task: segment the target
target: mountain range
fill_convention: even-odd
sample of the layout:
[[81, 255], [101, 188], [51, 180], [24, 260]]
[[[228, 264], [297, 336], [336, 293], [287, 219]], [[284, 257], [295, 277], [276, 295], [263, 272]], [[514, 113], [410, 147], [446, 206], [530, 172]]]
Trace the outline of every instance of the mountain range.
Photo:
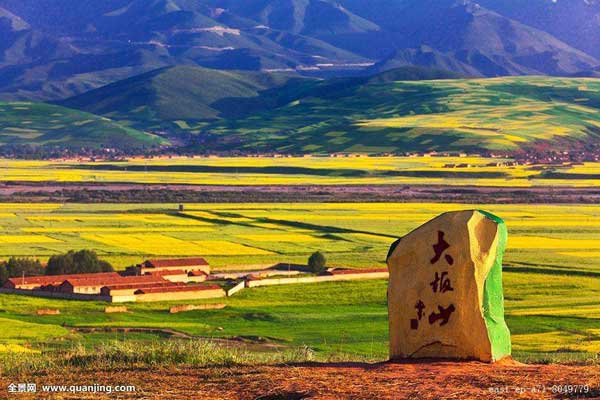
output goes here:
[[178, 65], [199, 66], [214, 69], [253, 71], [260, 73], [281, 72], [289, 75], [317, 77], [366, 76], [408, 65], [438, 68], [473, 77], [487, 77], [513, 75], [597, 76], [600, 62], [600, 2], [591, 0], [407, 0], [120, 0], [0, 0], [0, 99], [7, 101], [57, 101], [159, 69]]

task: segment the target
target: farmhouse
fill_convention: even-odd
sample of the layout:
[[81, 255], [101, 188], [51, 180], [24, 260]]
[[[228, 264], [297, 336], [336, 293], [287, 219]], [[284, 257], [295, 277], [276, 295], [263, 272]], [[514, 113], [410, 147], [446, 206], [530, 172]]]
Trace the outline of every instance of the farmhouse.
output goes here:
[[[374, 279], [383, 279], [388, 277], [388, 269], [353, 269], [331, 268], [325, 273], [315, 276], [306, 265], [283, 263], [268, 266], [256, 266], [259, 270], [210, 274], [209, 264], [203, 257], [194, 258], [164, 259], [151, 259], [128, 269], [122, 274], [114, 272], [102, 273], [12, 278], [0, 289], [0, 293], [15, 293], [46, 297], [115, 302], [134, 302], [167, 301], [202, 299], [230, 296], [244, 288], [295, 283], [311, 283], [333, 281]], [[227, 291], [214, 282], [223, 281]], [[200, 284], [208, 280], [214, 284]]]
[[146, 285], [160, 283], [165, 281], [162, 277], [148, 276], [122, 276], [118, 274], [116, 277], [72, 277], [62, 282], [58, 288], [58, 291], [64, 293], [100, 294], [102, 288], [106, 286], [115, 285]]
[[203, 282], [207, 280], [208, 274], [201, 270], [196, 270], [187, 272], [183, 270], [161, 270], [155, 271], [146, 272], [145, 276], [160, 277], [166, 280], [173, 282]]
[[[7, 281], [0, 290], [0, 292], [9, 293], [29, 294], [44, 297], [53, 297], [86, 300], [100, 300], [114, 302], [147, 301], [166, 301], [182, 299], [201, 299], [226, 296], [224, 290], [219, 286], [197, 284], [206, 280], [210, 271], [209, 265], [203, 257], [178, 259], [158, 259], [148, 260], [138, 266], [128, 269], [123, 275], [117, 272], [12, 278]], [[188, 285], [192, 281], [195, 285]]]
[[142, 302], [155, 301], [165, 301], [198, 299], [222, 297], [225, 297], [226, 293], [219, 285], [183, 285], [176, 287], [161, 287], [143, 288], [138, 290], [134, 293], [136, 296], [136, 301]]
[[210, 267], [208, 262], [204, 258], [198, 257], [192, 258], [162, 259], [149, 259], [138, 265], [127, 269], [125, 273], [132, 275], [143, 275], [166, 271], [183, 271], [184, 274], [188, 274], [192, 272], [200, 271], [208, 275], [210, 272]]
[[113, 297], [118, 296], [132, 296], [137, 290], [141, 289], [145, 289], [163, 287], [176, 287], [185, 286], [185, 283], [177, 283], [166, 281], [161, 282], [144, 284], [116, 284], [102, 287], [99, 293], [103, 296], [109, 296]]
[[78, 279], [116, 279], [122, 276], [115, 272], [110, 272], [106, 273], [81, 274], [71, 275], [38, 276], [11, 278], [2, 286], [7, 289], [21, 289], [28, 290], [41, 289], [42, 287], [57, 286], [64, 282], [66, 280], [75, 278]]

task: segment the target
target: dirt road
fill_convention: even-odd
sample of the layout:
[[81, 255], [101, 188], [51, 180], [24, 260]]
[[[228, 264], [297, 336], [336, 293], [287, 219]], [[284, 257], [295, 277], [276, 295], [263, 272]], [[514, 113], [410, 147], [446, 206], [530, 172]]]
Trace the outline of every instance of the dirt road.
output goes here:
[[[309, 364], [277, 366], [163, 369], [159, 370], [131, 370], [84, 372], [75, 370], [55, 375], [24, 378], [0, 378], [0, 382], [4, 388], [1, 396], [7, 393], [6, 389], [11, 382], [30, 381], [37, 383], [37, 395], [15, 395], [8, 398], [50, 398], [71, 399], [94, 398], [150, 399], [425, 399], [600, 399], [600, 366], [585, 367], [553, 365], [489, 365], [472, 362], [467, 363], [445, 362], [405, 364], [364, 364], [356, 363], [334, 364]], [[86, 395], [82, 393], [64, 393], [52, 395], [40, 392], [42, 384], [72, 385], [117, 384], [136, 385], [136, 392], [107, 395]]]

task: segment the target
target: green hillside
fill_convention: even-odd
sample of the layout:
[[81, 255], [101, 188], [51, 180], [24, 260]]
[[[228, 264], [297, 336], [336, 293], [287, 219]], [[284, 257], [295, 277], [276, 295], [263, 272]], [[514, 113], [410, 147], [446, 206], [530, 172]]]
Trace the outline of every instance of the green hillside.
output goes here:
[[285, 74], [244, 71], [223, 71], [191, 66], [177, 66], [160, 69], [112, 84], [63, 101], [61, 105], [105, 116], [132, 127], [149, 130], [189, 131], [197, 133], [210, 122], [220, 119], [230, 120], [281, 107], [300, 97], [324, 95], [368, 83], [383, 83], [400, 80], [444, 79], [460, 78], [460, 74], [429, 68], [407, 66], [369, 77], [321, 80]]
[[362, 84], [335, 86], [325, 81], [311, 93], [303, 93], [285, 106], [240, 119], [217, 123], [205, 129], [211, 137], [210, 141], [222, 149], [234, 148], [250, 151], [313, 152], [466, 151], [498, 150], [509, 151], [536, 147], [564, 150], [598, 142], [600, 138], [600, 80], [529, 77], [489, 79], [425, 81], [412, 82], [400, 81], [389, 82], [372, 79]]
[[196, 151], [225, 151], [310, 153], [319, 152], [347, 152], [512, 151], [539, 149], [567, 150], [598, 142], [600, 135], [600, 80], [578, 78], [515, 77], [488, 79], [458, 79], [455, 73], [426, 68], [404, 67], [369, 77], [341, 78], [322, 80], [256, 72], [218, 71], [195, 67], [180, 66], [158, 70], [107, 86], [65, 101], [63, 105], [102, 115], [130, 127], [150, 131], [164, 130], [173, 134], [196, 135], [202, 144], [194, 147]]
[[[241, 113], [246, 114], [256, 109], [262, 109], [273, 103], [270, 95], [260, 96], [262, 91], [287, 85], [293, 88], [311, 79], [297, 78], [287, 75], [256, 72], [230, 71], [222, 71], [190, 66], [177, 66], [157, 70], [115, 83], [66, 100], [61, 105], [86, 111], [111, 118], [134, 127], [152, 130], [168, 129], [185, 130], [189, 126], [186, 121], [203, 122], [225, 117], [237, 116]], [[247, 99], [261, 97], [260, 101], [251, 105]]]
[[123, 126], [107, 118], [58, 106], [41, 103], [17, 102], [0, 102], [0, 146], [13, 145], [23, 145], [56, 146], [66, 148], [78, 148], [82, 147], [95, 148], [103, 147], [134, 148], [148, 147], [165, 144], [165, 140], [153, 135]]

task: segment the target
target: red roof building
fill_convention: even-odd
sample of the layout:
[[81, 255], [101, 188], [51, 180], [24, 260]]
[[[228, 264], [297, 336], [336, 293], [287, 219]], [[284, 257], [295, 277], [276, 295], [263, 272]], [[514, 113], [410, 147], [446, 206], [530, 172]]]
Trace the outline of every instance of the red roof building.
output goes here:
[[108, 286], [101, 287], [100, 294], [106, 296], [133, 295], [135, 291], [141, 289], [145, 289], [163, 287], [178, 287], [185, 286], [185, 283], [179, 282], [175, 282], [165, 281], [161, 282], [142, 284], [139, 283], [135, 284], [119, 284]]
[[161, 271], [183, 271], [182, 275], [194, 271], [202, 271], [209, 275], [210, 271], [210, 267], [208, 263], [204, 258], [198, 257], [193, 258], [161, 259], [150, 259], [137, 266], [127, 270], [127, 274], [142, 275], [149, 273], [155, 273]]
[[183, 285], [185, 286], [173, 287], [159, 287], [143, 288], [135, 291], [134, 293], [136, 301], [144, 302], [153, 301], [168, 301], [183, 300], [200, 299], [217, 298], [226, 296], [225, 292], [219, 285]]
[[59, 275], [37, 276], [15, 278], [11, 278], [5, 283], [4, 287], [10, 289], [27, 289], [31, 290], [36, 289], [40, 289], [43, 287], [51, 285], [59, 285], [66, 280], [75, 278], [80, 279], [118, 279], [122, 276], [115, 272], [108, 272], [106, 273], [74, 274], [68, 275]]
[[222, 288], [217, 285], [183, 285], [181, 286], [175, 286], [157, 287], [141, 288], [134, 293], [137, 294], [162, 293], [181, 292], [189, 292], [209, 290], [218, 290]]
[[154, 283], [161, 283], [166, 281], [162, 277], [152, 276], [122, 276], [117, 274], [117, 277], [76, 277], [70, 278], [61, 283], [58, 289], [60, 292], [67, 293], [99, 294], [103, 287], [108, 286], [122, 284], [148, 285]]
[[196, 258], [191, 258], [169, 259], [154, 259], [146, 260], [142, 265], [146, 268], [153, 268], [157, 269], [162, 268], [175, 268], [188, 267], [209, 266], [208, 262], [204, 258], [198, 257]]

